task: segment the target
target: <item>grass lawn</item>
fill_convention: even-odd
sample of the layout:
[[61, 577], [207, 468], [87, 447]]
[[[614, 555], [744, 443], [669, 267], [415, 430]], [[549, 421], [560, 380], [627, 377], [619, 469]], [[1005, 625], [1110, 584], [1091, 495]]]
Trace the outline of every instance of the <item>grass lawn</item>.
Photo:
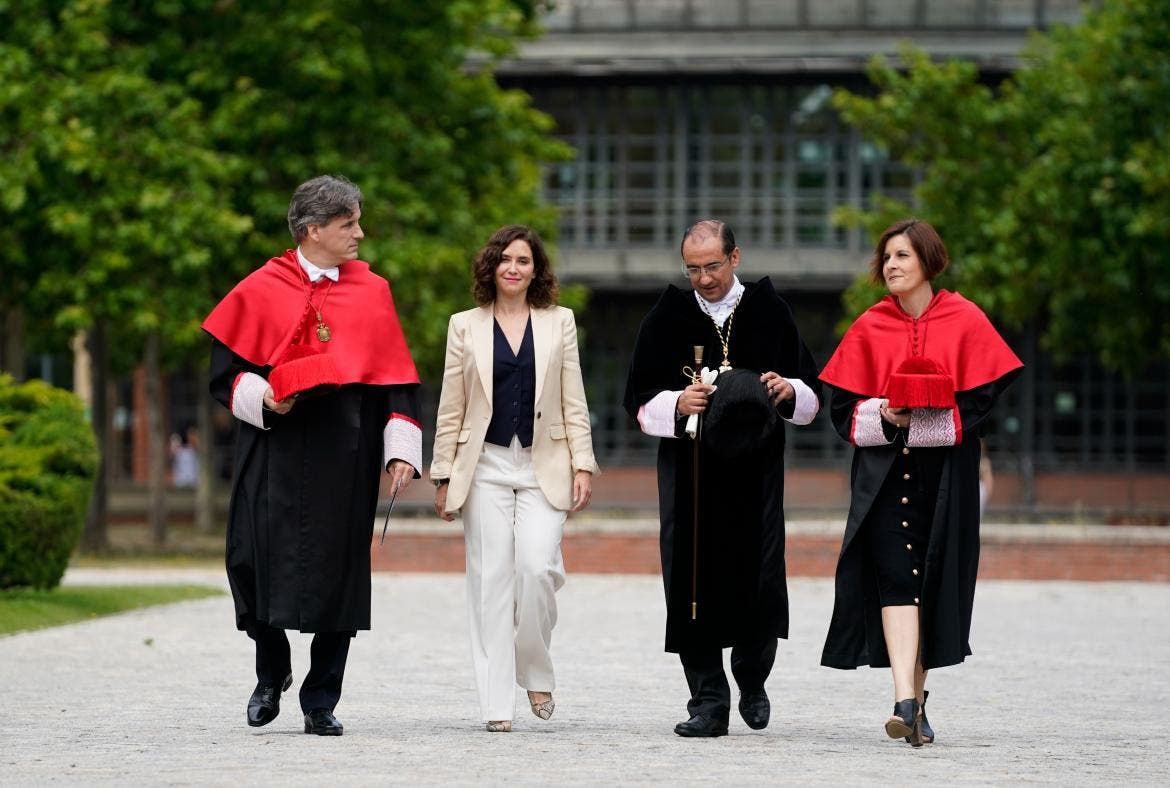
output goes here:
[[50, 627], [149, 606], [202, 598], [223, 594], [220, 589], [207, 586], [187, 585], [158, 585], [154, 586], [75, 586], [59, 587], [51, 590], [15, 589], [0, 590], [0, 636], [22, 631]]

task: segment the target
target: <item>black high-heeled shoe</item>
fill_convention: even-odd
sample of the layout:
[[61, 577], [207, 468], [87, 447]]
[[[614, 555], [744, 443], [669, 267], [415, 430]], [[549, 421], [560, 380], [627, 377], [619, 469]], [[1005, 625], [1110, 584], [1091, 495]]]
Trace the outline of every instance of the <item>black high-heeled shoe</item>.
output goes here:
[[921, 708], [915, 697], [896, 702], [891, 717], [885, 724], [885, 731], [891, 739], [904, 738], [914, 747], [922, 747], [922, 721]]
[[[930, 727], [930, 720], [927, 719], [927, 700], [930, 696], [930, 690], [922, 690], [922, 706], [920, 710], [922, 713], [922, 744], [927, 745], [935, 744], [935, 732], [934, 728]], [[906, 744], [910, 744], [910, 737], [906, 737]]]
[[[921, 739], [924, 744], [930, 744], [934, 742], [935, 738], [934, 732], [929, 723], [925, 713], [925, 705], [929, 695], [929, 691], [924, 691], [924, 699], [920, 707], [921, 721]], [[906, 741], [909, 742], [909, 736]]]

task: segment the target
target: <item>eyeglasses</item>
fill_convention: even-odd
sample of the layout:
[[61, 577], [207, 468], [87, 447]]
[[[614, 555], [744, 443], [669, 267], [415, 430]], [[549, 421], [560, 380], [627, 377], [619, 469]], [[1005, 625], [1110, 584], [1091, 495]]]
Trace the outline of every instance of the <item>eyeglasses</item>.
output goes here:
[[682, 266], [682, 271], [685, 276], [693, 280], [698, 279], [704, 274], [713, 276], [719, 272], [729, 261], [729, 256], [725, 256], [723, 260], [700, 266]]

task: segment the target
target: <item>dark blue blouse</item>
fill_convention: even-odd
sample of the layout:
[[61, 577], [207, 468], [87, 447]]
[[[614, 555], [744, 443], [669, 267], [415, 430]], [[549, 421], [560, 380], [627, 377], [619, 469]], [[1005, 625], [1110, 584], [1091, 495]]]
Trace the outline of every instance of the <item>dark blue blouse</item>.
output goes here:
[[498, 322], [494, 321], [493, 380], [492, 417], [484, 440], [490, 443], [506, 447], [510, 445], [513, 436], [518, 436], [523, 447], [527, 448], [532, 446], [535, 384], [535, 363], [531, 317], [529, 317], [518, 355], [513, 352], [503, 331]]

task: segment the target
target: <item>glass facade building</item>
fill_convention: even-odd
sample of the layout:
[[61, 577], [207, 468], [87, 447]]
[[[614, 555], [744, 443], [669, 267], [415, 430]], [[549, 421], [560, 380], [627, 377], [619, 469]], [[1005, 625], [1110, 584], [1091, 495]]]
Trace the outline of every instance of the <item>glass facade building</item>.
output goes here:
[[[743, 251], [742, 278], [770, 276], [789, 302], [817, 359], [823, 364], [835, 345], [841, 291], [865, 266], [871, 240], [833, 221], [839, 206], [869, 206], [878, 194], [908, 199], [915, 184], [916, 171], [886, 156], [841, 121], [830, 102], [835, 89], [866, 90], [865, 64], [874, 54], [893, 54], [905, 39], [937, 56], [974, 60], [990, 84], [1016, 69], [1028, 31], [1077, 21], [1082, 12], [1079, 0], [561, 0], [545, 19], [547, 33], [499, 68], [502, 83], [529, 91], [535, 105], [555, 118], [557, 135], [575, 149], [574, 159], [548, 167], [545, 197], [559, 209], [558, 272], [564, 280], [588, 283], [593, 297], [579, 321], [598, 455], [603, 464], [653, 463], [654, 442], [641, 437], [619, 406], [630, 346], [639, 323], [665, 282], [677, 276], [681, 231], [696, 218], [717, 217], [730, 223]], [[1008, 392], [987, 438], [999, 460], [1028, 474], [1045, 470], [1170, 471], [1170, 365], [1158, 364], [1134, 382], [1106, 372], [1088, 357], [1059, 365], [1037, 347], [1032, 328], [1007, 335], [1028, 366], [1025, 376]], [[804, 466], [843, 467], [850, 452], [823, 417], [811, 426], [791, 431], [790, 452]]]

